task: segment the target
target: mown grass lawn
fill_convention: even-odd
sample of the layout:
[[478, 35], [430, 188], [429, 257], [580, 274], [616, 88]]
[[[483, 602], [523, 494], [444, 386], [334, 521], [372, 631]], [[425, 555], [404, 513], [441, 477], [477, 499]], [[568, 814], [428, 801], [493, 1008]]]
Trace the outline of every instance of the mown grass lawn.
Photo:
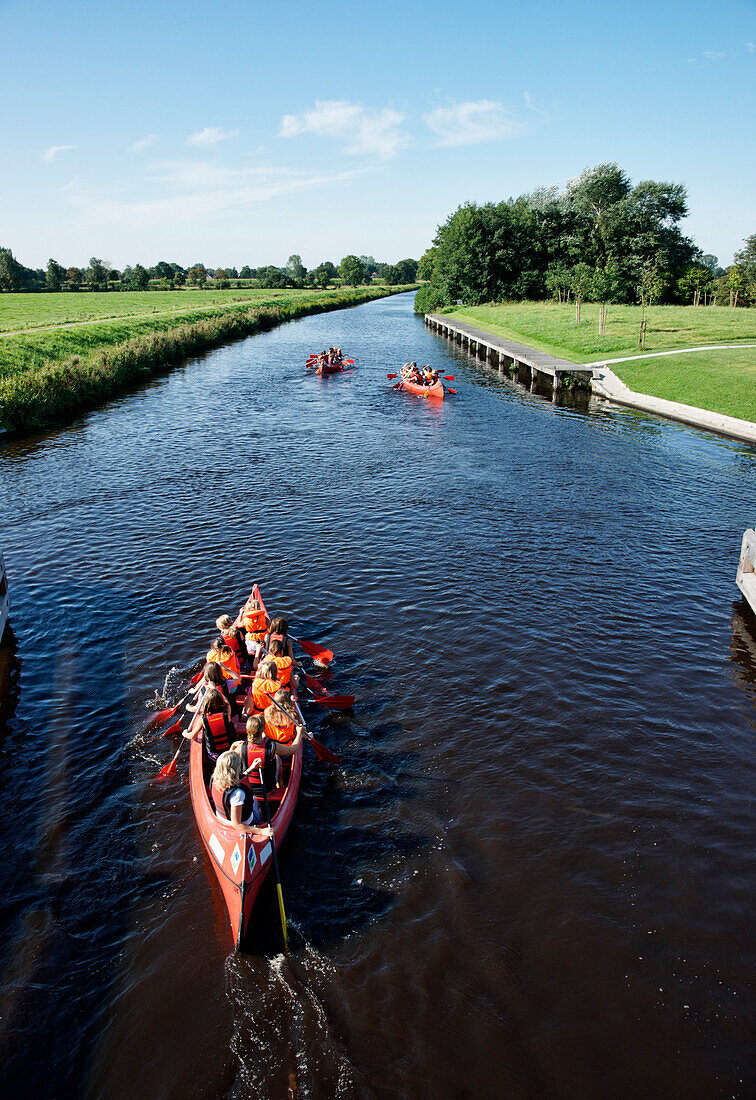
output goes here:
[[[581, 324], [575, 325], [575, 305], [550, 302], [527, 302], [461, 308], [449, 314], [499, 335], [577, 362], [586, 363], [626, 355], [639, 354], [638, 335], [641, 316], [640, 306], [608, 305], [607, 335], [597, 336], [599, 305], [585, 302], [581, 308]], [[756, 343], [756, 309], [730, 309], [723, 306], [656, 306], [649, 307], [645, 351], [650, 352], [707, 344], [747, 342]]]
[[[0, 294], [0, 333], [134, 315], [183, 311], [236, 303], [253, 304], [267, 303], [291, 296], [327, 295], [341, 290], [348, 291], [348, 287], [336, 288], [328, 290], [312, 290], [242, 288], [219, 290], [184, 289], [173, 291], [143, 291], [34, 293], [26, 294]], [[375, 283], [371, 287], [385, 289], [383, 285]]]
[[239, 302], [248, 303], [266, 302], [287, 295], [313, 292], [307, 291], [244, 289], [210, 291], [193, 289], [176, 291], [80, 292], [13, 294], [0, 294], [0, 332], [4, 332], [140, 314], [170, 312]]
[[[598, 304], [583, 304], [580, 325], [575, 324], [575, 305], [530, 302], [470, 307], [447, 312], [451, 315], [500, 336], [582, 364], [646, 353], [709, 345], [756, 344], [756, 309], [731, 310], [726, 307], [694, 307], [658, 306], [649, 308], [645, 349], [638, 349], [638, 333], [641, 317], [640, 306], [608, 306], [608, 333], [602, 337], [597, 334]], [[756, 422], [756, 348], [735, 347], [612, 364], [612, 369], [632, 390]]]
[[756, 349], [735, 349], [709, 353], [686, 353], [652, 359], [638, 360], [615, 364], [611, 369], [633, 390], [727, 415], [756, 422]]

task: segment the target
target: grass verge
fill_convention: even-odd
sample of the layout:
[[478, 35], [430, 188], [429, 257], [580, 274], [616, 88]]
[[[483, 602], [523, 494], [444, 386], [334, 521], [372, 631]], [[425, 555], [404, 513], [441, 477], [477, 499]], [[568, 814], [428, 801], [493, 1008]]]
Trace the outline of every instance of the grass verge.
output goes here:
[[397, 287], [311, 292], [287, 292], [274, 300], [218, 306], [215, 310], [191, 311], [151, 318], [135, 317], [85, 324], [41, 333], [8, 336], [0, 339], [0, 428], [19, 434], [65, 421], [170, 366], [226, 342], [248, 336], [282, 322], [309, 314], [342, 308], [408, 289]]
[[[578, 363], [600, 362], [605, 359], [698, 346], [722, 344], [756, 343], [756, 309], [731, 310], [725, 307], [659, 306], [648, 309], [646, 346], [641, 353], [637, 345], [641, 311], [639, 306], [608, 306], [608, 332], [604, 337], [597, 334], [598, 306], [590, 302], [582, 306], [581, 325], [575, 325], [575, 306], [553, 303], [516, 303], [463, 308], [444, 312], [494, 334]], [[735, 347], [611, 364], [611, 369], [633, 390], [726, 415], [756, 422], [756, 348]]]

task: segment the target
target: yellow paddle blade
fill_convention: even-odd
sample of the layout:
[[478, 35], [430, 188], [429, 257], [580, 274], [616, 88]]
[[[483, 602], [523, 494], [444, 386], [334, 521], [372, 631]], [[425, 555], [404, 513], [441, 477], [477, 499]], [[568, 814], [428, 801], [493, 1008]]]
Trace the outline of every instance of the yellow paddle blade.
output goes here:
[[281, 884], [277, 882], [277, 888], [279, 907], [280, 912], [285, 952], [288, 948], [288, 940], [287, 923], [284, 906]]

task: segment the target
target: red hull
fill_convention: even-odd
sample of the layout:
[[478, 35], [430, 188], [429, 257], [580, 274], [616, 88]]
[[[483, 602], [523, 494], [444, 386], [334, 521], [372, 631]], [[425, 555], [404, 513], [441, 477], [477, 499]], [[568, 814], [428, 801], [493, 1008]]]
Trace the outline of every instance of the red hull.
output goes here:
[[399, 388], [414, 395], [420, 396], [428, 399], [443, 400], [444, 396], [444, 388], [440, 380], [431, 386], [427, 386], [410, 382], [403, 378]]
[[[238, 951], [243, 940], [255, 902], [263, 882], [273, 863], [270, 839], [258, 840], [236, 830], [227, 822], [217, 817], [204, 781], [202, 742], [195, 737], [190, 744], [189, 780], [192, 806], [199, 832], [219, 883], [226, 904], [234, 946]], [[302, 770], [302, 754], [300, 750], [292, 758], [292, 765], [288, 783], [280, 800], [270, 800], [274, 837], [277, 851], [282, 842], [292, 819], [298, 796]], [[256, 585], [253, 594], [263, 604], [259, 589]]]

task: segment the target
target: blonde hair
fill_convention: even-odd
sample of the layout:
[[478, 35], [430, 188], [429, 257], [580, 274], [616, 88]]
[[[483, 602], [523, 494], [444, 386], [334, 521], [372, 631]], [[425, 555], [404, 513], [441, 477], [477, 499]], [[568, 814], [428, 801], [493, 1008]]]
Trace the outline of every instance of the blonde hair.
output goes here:
[[279, 707], [272, 703], [264, 710], [264, 718], [266, 725], [272, 725], [278, 728], [289, 728], [295, 721], [280, 710]]
[[233, 626], [233, 621], [229, 615], [225, 614], [219, 617], [216, 621], [216, 628], [222, 632], [228, 632]]
[[229, 750], [221, 753], [217, 760], [212, 777], [212, 783], [223, 791], [239, 784], [242, 767], [242, 759], [237, 753]]
[[258, 738], [263, 735], [265, 726], [262, 716], [256, 714], [249, 717], [246, 723], [246, 731], [247, 739], [254, 738]]
[[261, 680], [265, 679], [278, 680], [278, 670], [276, 665], [274, 662], [266, 660], [260, 664], [256, 672], [256, 679]]
[[255, 599], [249, 598], [245, 606], [249, 610], [261, 610], [260, 603]]

